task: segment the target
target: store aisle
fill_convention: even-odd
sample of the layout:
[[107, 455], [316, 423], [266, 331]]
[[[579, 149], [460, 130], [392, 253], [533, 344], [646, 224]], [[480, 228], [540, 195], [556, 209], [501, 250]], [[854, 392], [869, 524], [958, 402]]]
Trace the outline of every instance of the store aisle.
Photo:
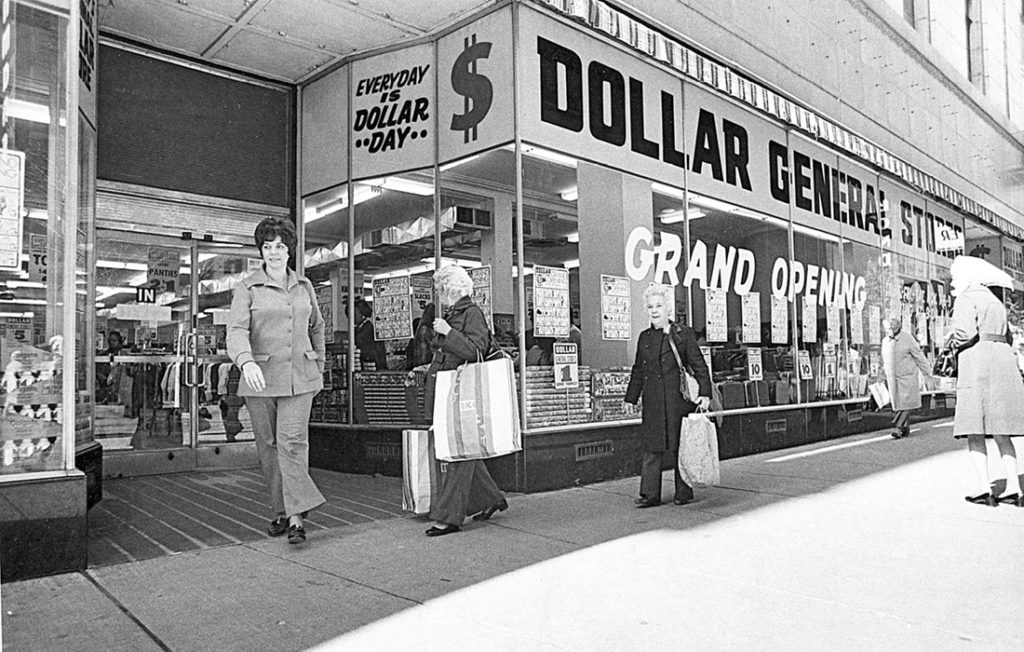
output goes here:
[[[259, 469], [188, 473], [104, 480], [103, 500], [89, 512], [89, 568], [147, 559], [222, 545], [256, 541], [266, 538], [265, 530], [270, 519]], [[313, 469], [311, 474], [327, 500], [326, 505], [310, 514], [305, 526], [309, 532], [401, 516], [401, 478], [345, 474]]]

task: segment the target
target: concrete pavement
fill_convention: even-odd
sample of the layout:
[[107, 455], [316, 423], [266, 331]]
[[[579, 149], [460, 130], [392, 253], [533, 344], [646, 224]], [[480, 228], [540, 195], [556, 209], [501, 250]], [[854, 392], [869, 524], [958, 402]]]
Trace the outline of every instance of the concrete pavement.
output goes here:
[[[511, 509], [482, 524], [468, 522], [461, 533], [435, 539], [423, 536], [427, 522], [413, 516], [319, 532], [300, 548], [277, 539], [228, 546], [2, 586], [4, 650], [300, 650], [318, 646], [332, 650], [643, 650], [688, 648], [702, 650], [1024, 650], [1024, 510], [1003, 505], [995, 509], [964, 503], [968, 462], [947, 421], [917, 424], [909, 439], [893, 440], [882, 432], [723, 462], [721, 486], [699, 490], [692, 505], [635, 509], [638, 478], [510, 499]], [[671, 475], [664, 473], [664, 496], [671, 496]]]

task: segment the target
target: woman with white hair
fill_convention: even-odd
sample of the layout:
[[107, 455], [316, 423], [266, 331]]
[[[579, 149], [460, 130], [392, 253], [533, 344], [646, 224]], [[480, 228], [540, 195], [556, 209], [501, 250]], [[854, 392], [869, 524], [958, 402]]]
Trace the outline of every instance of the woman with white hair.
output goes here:
[[[968, 502], [995, 507], [1000, 503], [1024, 507], [1019, 479], [1015, 447], [1011, 437], [1021, 435], [1024, 428], [1024, 386], [1009, 341], [1006, 311], [1002, 303], [985, 284], [988, 270], [984, 261], [959, 255], [951, 266], [952, 294], [955, 298], [950, 332], [947, 339], [947, 347], [959, 351], [958, 359], [957, 398], [954, 425], [954, 437], [967, 439], [969, 455], [974, 470], [975, 488], [966, 498]], [[1005, 491], [999, 496], [993, 495], [991, 481], [988, 475], [986, 438], [994, 439], [1002, 460], [1006, 477]]]
[[[434, 275], [434, 283], [444, 316], [436, 318], [433, 323], [435, 335], [432, 342], [434, 357], [428, 369], [425, 390], [426, 406], [433, 407], [437, 372], [455, 369], [465, 363], [475, 363], [487, 354], [491, 341], [491, 336], [484, 313], [470, 298], [473, 287], [472, 279], [462, 267], [452, 265], [437, 270]], [[437, 500], [432, 502], [430, 516], [435, 522], [426, 532], [427, 536], [440, 536], [459, 531], [467, 515], [474, 514], [474, 520], [488, 520], [495, 512], [507, 510], [508, 504], [482, 460], [448, 462]]]
[[[634, 502], [640, 509], [661, 505], [661, 478], [666, 456], [671, 459], [675, 481], [674, 504], [681, 505], [694, 499], [693, 489], [683, 479], [678, 468], [677, 459], [682, 419], [696, 408], [707, 409], [712, 391], [709, 371], [691, 327], [669, 321], [668, 303], [675, 300], [670, 287], [652, 284], [644, 291], [644, 298], [651, 325], [639, 335], [635, 359], [624, 401], [634, 405], [642, 397], [642, 453], [640, 496]], [[684, 368], [690, 369], [698, 381], [699, 395], [686, 400], [680, 393], [680, 376], [682, 372], [678, 359]]]

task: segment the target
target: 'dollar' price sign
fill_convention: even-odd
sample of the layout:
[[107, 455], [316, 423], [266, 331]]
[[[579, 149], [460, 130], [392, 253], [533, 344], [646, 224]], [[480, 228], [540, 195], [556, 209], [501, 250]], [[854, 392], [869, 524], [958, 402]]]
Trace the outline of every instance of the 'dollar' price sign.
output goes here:
[[374, 279], [372, 283], [373, 289], [373, 312], [374, 334], [376, 340], [407, 339], [412, 337], [411, 321], [412, 321], [410, 282], [408, 275], [392, 278]]
[[568, 337], [570, 321], [569, 288], [569, 270], [537, 265], [534, 269], [533, 279], [534, 313], [534, 337]]
[[469, 273], [473, 283], [472, 300], [484, 313], [489, 328], [493, 330], [492, 282], [491, 277], [491, 268], [488, 264], [478, 268], [470, 269]]

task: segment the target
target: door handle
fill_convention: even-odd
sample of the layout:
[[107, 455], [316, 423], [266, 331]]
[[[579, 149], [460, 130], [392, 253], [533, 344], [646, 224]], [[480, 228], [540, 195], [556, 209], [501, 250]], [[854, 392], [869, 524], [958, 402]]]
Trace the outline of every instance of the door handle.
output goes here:
[[191, 332], [184, 335], [184, 355], [183, 384], [190, 388], [197, 387], [196, 372], [196, 366], [198, 361], [197, 354], [197, 340], [198, 336], [195, 332]]

